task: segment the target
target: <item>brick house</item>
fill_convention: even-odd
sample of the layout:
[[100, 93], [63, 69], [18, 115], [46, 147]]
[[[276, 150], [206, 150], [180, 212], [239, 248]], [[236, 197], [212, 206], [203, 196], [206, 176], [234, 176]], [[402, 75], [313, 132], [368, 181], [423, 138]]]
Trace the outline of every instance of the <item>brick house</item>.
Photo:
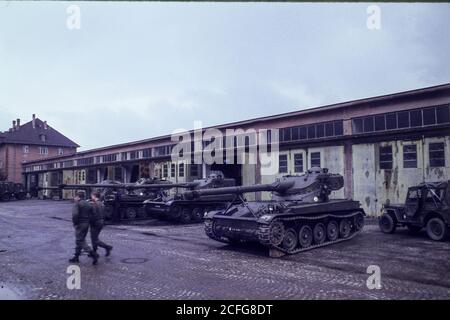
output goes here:
[[6, 180], [16, 182], [23, 182], [22, 168], [22, 163], [29, 161], [42, 160], [50, 157], [75, 154], [79, 145], [48, 125], [46, 121], [42, 121], [33, 114], [32, 120], [22, 125], [19, 119], [12, 121], [12, 126], [8, 131], [0, 132], [0, 176], [6, 177]]

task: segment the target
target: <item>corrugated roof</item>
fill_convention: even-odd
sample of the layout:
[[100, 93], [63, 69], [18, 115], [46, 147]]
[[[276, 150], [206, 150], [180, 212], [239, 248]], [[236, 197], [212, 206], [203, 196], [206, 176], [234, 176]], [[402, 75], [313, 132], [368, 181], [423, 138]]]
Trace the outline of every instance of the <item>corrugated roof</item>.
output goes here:
[[[48, 146], [69, 147], [79, 147], [79, 145], [51, 127], [47, 125], [45, 129], [45, 123], [37, 117], [35, 120], [35, 125], [34, 129], [32, 121], [31, 121], [20, 126], [17, 130], [7, 131], [0, 133], [0, 143], [7, 143], [24, 144]], [[43, 135], [45, 136], [45, 141], [41, 140]]]

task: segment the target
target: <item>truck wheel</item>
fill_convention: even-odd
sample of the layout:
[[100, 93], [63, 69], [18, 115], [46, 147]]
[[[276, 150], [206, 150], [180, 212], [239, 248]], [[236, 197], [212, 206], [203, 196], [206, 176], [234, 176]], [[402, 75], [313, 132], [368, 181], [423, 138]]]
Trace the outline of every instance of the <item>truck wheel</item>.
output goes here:
[[181, 207], [177, 206], [172, 206], [174, 207], [170, 208], [169, 217], [172, 220], [178, 221], [181, 217], [182, 210]]
[[343, 237], [344, 239], [349, 237], [351, 232], [351, 224], [349, 219], [343, 219], [340, 221], [339, 228], [339, 233], [342, 239]]
[[388, 214], [386, 213], [382, 215], [379, 221], [379, 226], [382, 232], [384, 233], [391, 234], [395, 232], [396, 228], [396, 223], [394, 219], [391, 214]]
[[297, 247], [298, 241], [297, 234], [295, 230], [293, 229], [288, 229], [285, 234], [284, 238], [282, 242], [282, 247], [288, 251], [292, 251], [293, 250]]
[[313, 239], [313, 231], [310, 226], [305, 225], [301, 227], [299, 231], [299, 242], [301, 247], [304, 248], [311, 246]]
[[190, 222], [191, 222], [191, 212], [190, 210], [186, 208], [181, 211], [180, 220], [180, 222], [186, 224]]
[[323, 223], [319, 223], [314, 226], [313, 233], [314, 243], [316, 244], [320, 244], [324, 242], [326, 238], [326, 231], [325, 226]]
[[444, 222], [441, 218], [436, 217], [429, 220], [426, 226], [426, 229], [428, 237], [433, 240], [437, 241], [441, 241], [446, 239], [448, 235], [448, 231], [447, 227]]
[[9, 194], [4, 194], [1, 198], [1, 200], [7, 202], [5, 201], [10, 201], [10, 197], [11, 198]]
[[328, 240], [333, 241], [334, 241], [338, 238], [339, 232], [338, 223], [335, 221], [330, 221], [327, 225], [327, 236]]

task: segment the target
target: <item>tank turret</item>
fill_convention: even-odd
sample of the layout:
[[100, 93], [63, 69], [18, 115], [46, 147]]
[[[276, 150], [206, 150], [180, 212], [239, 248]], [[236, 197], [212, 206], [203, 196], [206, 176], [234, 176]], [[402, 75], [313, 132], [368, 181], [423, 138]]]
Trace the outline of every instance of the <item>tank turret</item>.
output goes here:
[[252, 192], [259, 192], [263, 191], [272, 192], [272, 200], [293, 200], [307, 202], [323, 202], [328, 201], [331, 191], [340, 190], [343, 186], [343, 177], [338, 174], [330, 174], [327, 169], [313, 168], [302, 175], [289, 175], [278, 178], [273, 184], [262, 184], [250, 186], [240, 186], [201, 190], [186, 191], [184, 194], [186, 198], [196, 198], [209, 195], [232, 194], [240, 194]]

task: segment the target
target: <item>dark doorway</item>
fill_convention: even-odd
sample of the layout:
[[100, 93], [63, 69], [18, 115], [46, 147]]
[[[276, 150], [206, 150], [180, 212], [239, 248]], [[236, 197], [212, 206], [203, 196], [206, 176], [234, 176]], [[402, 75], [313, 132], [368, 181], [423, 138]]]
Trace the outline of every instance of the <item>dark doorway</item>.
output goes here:
[[224, 174], [225, 178], [231, 178], [235, 179], [236, 183], [237, 187], [238, 186], [242, 185], [242, 165], [238, 164], [212, 164], [210, 170], [213, 171], [220, 171]]
[[131, 173], [130, 182], [136, 182], [139, 178], [139, 165], [133, 165], [132, 168]]

